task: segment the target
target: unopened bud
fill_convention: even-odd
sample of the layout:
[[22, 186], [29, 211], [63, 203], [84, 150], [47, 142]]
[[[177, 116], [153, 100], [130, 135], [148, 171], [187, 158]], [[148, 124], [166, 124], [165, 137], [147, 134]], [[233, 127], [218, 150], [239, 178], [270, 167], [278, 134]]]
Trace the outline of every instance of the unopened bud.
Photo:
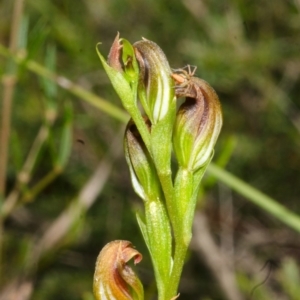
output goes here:
[[144, 39], [141, 41], [137, 42], [133, 45], [138, 63], [140, 68], [140, 80], [138, 90], [138, 94], [146, 114], [154, 125], [166, 116], [174, 96], [174, 92], [172, 87], [173, 83], [171, 77], [171, 70], [165, 55], [159, 46], [155, 42]]
[[129, 110], [136, 107], [136, 88], [138, 81], [138, 66], [135, 57], [134, 51], [132, 46], [127, 40], [119, 38], [119, 33], [118, 33], [111, 47], [107, 61], [99, 51], [98, 46], [96, 49], [103, 66], [115, 90], [119, 96], [124, 106], [131, 115], [133, 110]]
[[[125, 155], [130, 171], [132, 183], [134, 188], [136, 192], [143, 200], [152, 199], [158, 197], [160, 190], [160, 186], [155, 167], [151, 157], [135, 125], [131, 119], [126, 128], [124, 140]], [[147, 124], [150, 129], [149, 120]]]
[[181, 69], [179, 72], [172, 75], [177, 85], [175, 91], [176, 95], [180, 97], [186, 97], [186, 99], [179, 109], [176, 119], [173, 138], [173, 143], [174, 149], [179, 165], [190, 170], [194, 171], [198, 169], [209, 161], [213, 153], [213, 148], [215, 144], [222, 126], [222, 115], [220, 103], [217, 95], [213, 88], [204, 80], [194, 77], [193, 73], [189, 73]]

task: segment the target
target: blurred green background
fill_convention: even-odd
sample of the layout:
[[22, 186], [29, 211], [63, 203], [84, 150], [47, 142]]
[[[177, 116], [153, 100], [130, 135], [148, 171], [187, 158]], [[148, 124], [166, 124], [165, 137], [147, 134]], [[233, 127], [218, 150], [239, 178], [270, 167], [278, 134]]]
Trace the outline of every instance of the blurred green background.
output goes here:
[[[107, 242], [117, 239], [130, 240], [145, 257], [136, 269], [144, 283], [147, 299], [155, 299], [155, 286], [150, 259], [135, 220], [135, 212], [142, 209], [142, 202], [133, 192], [122, 151], [123, 115], [105, 106], [104, 100], [122, 109], [96, 54], [95, 47], [99, 41], [102, 53], [107, 53], [117, 32], [133, 43], [143, 37], [157, 42], [168, 57], [171, 67], [197, 66], [197, 76], [207, 80], [216, 90], [221, 100], [224, 117], [224, 126], [215, 150], [215, 160], [231, 173], [274, 199], [299, 215], [300, 175], [300, 1], [200, 0], [167, 1], [133, 0], [42, 0], [1, 0], [0, 5], [0, 21], [1, 127], [2, 133], [0, 149], [7, 149], [7, 159], [2, 151], [1, 170], [5, 169], [5, 186], [1, 187], [0, 248], [0, 300], [21, 299], [91, 300], [94, 264], [99, 251]], [[293, 230], [208, 174], [203, 183], [201, 214], [197, 215], [206, 225], [195, 229], [194, 239], [185, 267], [180, 287], [181, 299], [221, 300], [258, 299], [300, 299], [299, 251], [300, 247], [299, 233]], [[202, 236], [208, 236], [221, 256], [221, 261], [209, 263], [209, 245]], [[218, 271], [234, 281], [228, 284], [218, 277]], [[11, 123], [10, 129], [4, 125]]]

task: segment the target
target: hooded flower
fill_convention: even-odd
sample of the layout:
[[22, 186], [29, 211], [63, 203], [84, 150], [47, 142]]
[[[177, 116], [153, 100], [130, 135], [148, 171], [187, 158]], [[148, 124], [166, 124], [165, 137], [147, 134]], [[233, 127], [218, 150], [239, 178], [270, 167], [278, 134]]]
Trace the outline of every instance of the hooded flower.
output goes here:
[[174, 93], [172, 87], [171, 70], [165, 55], [159, 46], [155, 43], [146, 39], [143, 39], [133, 45], [140, 70], [140, 79], [138, 91], [139, 97], [146, 114], [154, 125], [159, 121], [165, 117], [167, 113], [174, 97]]
[[175, 92], [178, 97], [186, 97], [185, 101], [181, 106], [178, 111], [175, 124], [173, 138], [173, 143], [174, 149], [179, 165], [190, 170], [195, 171], [208, 162], [213, 154], [213, 149], [219, 134], [222, 124], [222, 115], [220, 103], [217, 95], [211, 86], [204, 80], [197, 78], [182, 69], [179, 73], [172, 76], [177, 84]]
[[129, 241], [117, 240], [107, 244], [101, 251], [97, 259], [94, 277], [93, 291], [96, 300], [143, 300], [144, 298], [143, 287], [139, 279], [128, 264], [126, 263], [134, 257], [134, 264], [139, 263], [142, 259], [142, 255], [135, 249], [134, 249]]

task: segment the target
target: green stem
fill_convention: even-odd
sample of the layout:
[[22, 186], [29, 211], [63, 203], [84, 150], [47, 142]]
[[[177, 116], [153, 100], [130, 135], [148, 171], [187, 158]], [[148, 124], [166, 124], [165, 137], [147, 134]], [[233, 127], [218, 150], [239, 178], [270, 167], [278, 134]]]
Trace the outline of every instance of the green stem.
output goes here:
[[193, 206], [193, 202], [196, 201], [193, 196], [193, 177], [192, 173], [188, 170], [180, 167], [178, 171], [176, 176], [175, 181], [173, 192], [173, 205], [172, 209], [174, 213], [174, 217], [172, 216], [173, 227], [175, 243], [175, 248], [173, 262], [173, 266], [171, 274], [170, 281], [168, 285], [168, 299], [175, 297], [177, 292], [186, 254], [191, 238], [191, 222], [188, 218], [187, 212], [190, 210], [190, 206]]
[[176, 221], [176, 213], [173, 196], [174, 192], [173, 190], [173, 186], [172, 179], [169, 173], [164, 173], [158, 172], [159, 179], [161, 184], [162, 188], [165, 198], [167, 211], [170, 219], [172, 223], [173, 231]]
[[152, 125], [151, 132], [151, 154], [155, 164], [165, 198], [166, 204], [167, 209], [169, 217], [172, 223], [173, 231], [176, 226], [176, 205], [174, 205], [174, 191], [172, 177], [171, 164], [172, 142], [172, 134], [175, 114], [176, 110], [176, 106], [175, 102], [170, 105], [170, 109], [167, 115], [161, 120], [156, 124]]
[[299, 232], [300, 232], [300, 217], [296, 214], [289, 210], [285, 207], [277, 202], [272, 198], [264, 194], [238, 178], [221, 168], [212, 163], [211, 163], [208, 168], [209, 173], [214, 176], [231, 188], [245, 197], [249, 200], [281, 221], [290, 227]]
[[141, 115], [140, 111], [138, 110], [137, 106], [129, 108], [128, 107], [128, 112], [129, 112], [131, 116], [133, 121], [137, 128], [142, 138], [149, 153], [151, 153], [150, 150], [150, 134], [146, 124], [145, 125], [145, 121]]
[[167, 289], [167, 291], [166, 296], [167, 294], [166, 300], [170, 300], [171, 299], [177, 295], [178, 288], [182, 272], [186, 254], [187, 252], [188, 246], [189, 245], [184, 243], [184, 242], [179, 236], [175, 237], [175, 249], [173, 261], [173, 266], [169, 283]]

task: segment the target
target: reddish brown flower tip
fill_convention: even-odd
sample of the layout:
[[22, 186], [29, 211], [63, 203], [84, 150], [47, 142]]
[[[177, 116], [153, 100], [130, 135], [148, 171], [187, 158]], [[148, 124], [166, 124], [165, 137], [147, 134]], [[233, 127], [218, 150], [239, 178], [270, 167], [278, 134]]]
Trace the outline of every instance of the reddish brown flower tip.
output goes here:
[[108, 65], [115, 69], [116, 70], [122, 72], [122, 65], [120, 61], [120, 55], [122, 47], [119, 37], [119, 31], [111, 47], [108, 57], [107, 61]]
[[139, 263], [142, 259], [142, 255], [135, 249], [134, 249], [129, 241], [118, 240], [109, 243], [102, 249], [97, 259], [96, 264], [93, 289], [96, 300], [129, 300], [136, 299], [143, 300], [143, 288], [141, 283], [136, 275], [131, 268], [131, 267], [126, 264], [129, 260], [134, 259], [134, 264]]

